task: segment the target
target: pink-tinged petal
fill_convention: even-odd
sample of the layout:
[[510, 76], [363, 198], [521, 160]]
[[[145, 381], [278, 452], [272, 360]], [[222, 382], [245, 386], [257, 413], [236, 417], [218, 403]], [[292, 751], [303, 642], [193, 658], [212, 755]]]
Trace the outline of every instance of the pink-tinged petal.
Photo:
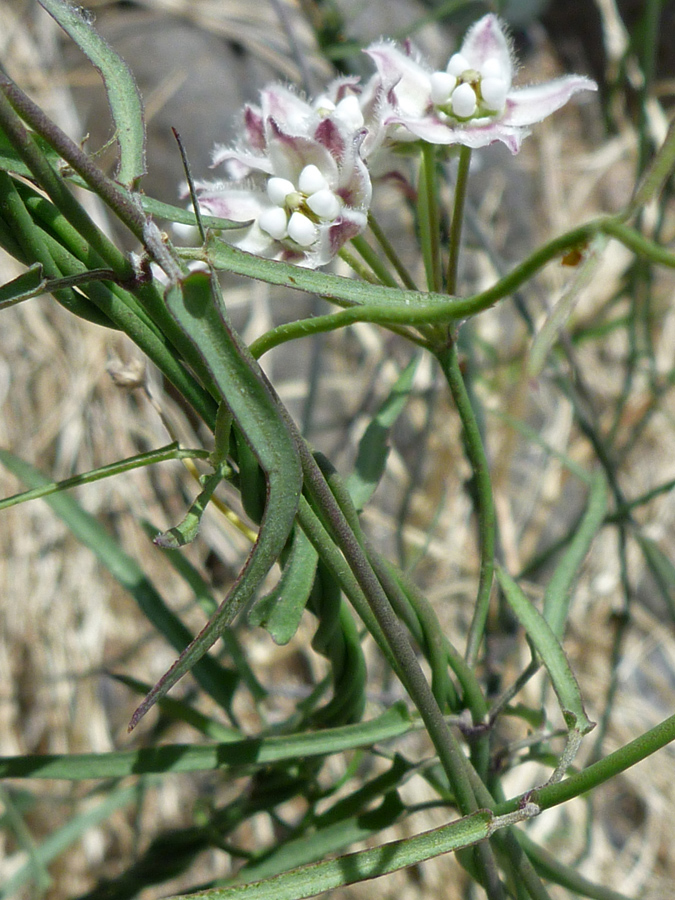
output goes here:
[[332, 118], [327, 117], [320, 121], [314, 132], [314, 139], [326, 148], [333, 158], [339, 163], [343, 160], [346, 150], [346, 144], [345, 139], [337, 122]]
[[506, 100], [506, 110], [501, 120], [504, 124], [515, 127], [527, 126], [541, 121], [547, 116], [565, 105], [573, 95], [580, 91], [597, 91], [597, 84], [590, 79], [583, 76], [570, 75], [540, 85], [512, 90]]
[[246, 148], [237, 148], [217, 146], [214, 151], [212, 158], [212, 168], [221, 164], [225, 164], [229, 176], [235, 180], [240, 180], [245, 177], [251, 172], [257, 171], [266, 174], [272, 174], [271, 163], [267, 156], [260, 156], [250, 151]]
[[258, 218], [263, 209], [273, 206], [266, 196], [259, 192], [244, 188], [234, 188], [224, 183], [215, 183], [198, 183], [197, 188], [200, 209], [207, 214], [216, 216], [238, 222], [248, 222]]
[[244, 108], [244, 125], [247, 143], [256, 151], [263, 153], [266, 145], [266, 139], [264, 131], [264, 121], [261, 112], [258, 108], [247, 105]]
[[431, 69], [417, 60], [416, 56], [404, 54], [394, 43], [382, 42], [371, 46], [364, 51], [375, 61], [386, 94], [392, 97], [397, 107], [407, 114], [422, 115], [430, 104], [430, 85]]
[[338, 163], [327, 148], [310, 137], [289, 134], [274, 120], [268, 120], [268, 155], [274, 174], [296, 183], [302, 170], [308, 165], [316, 165], [332, 188], [337, 186], [338, 180]]
[[308, 122], [315, 116], [315, 112], [309, 103], [287, 88], [280, 85], [273, 85], [261, 91], [261, 102], [262, 114], [266, 127], [271, 119], [284, 124], [285, 130], [291, 133], [306, 133]]
[[326, 95], [336, 104], [341, 100], [353, 93], [358, 91], [358, 87], [360, 80], [359, 76], [341, 76], [330, 83], [326, 91]]
[[516, 128], [495, 120], [479, 120], [485, 123], [480, 125], [475, 121], [465, 125], [455, 125], [451, 126], [432, 115], [418, 119], [390, 117], [389, 121], [398, 122], [411, 132], [413, 136], [429, 143], [440, 145], [449, 145], [460, 144], [473, 149], [479, 149], [498, 141], [504, 143], [513, 153], [517, 153], [524, 137], [530, 132], [525, 128]]
[[478, 70], [489, 60], [497, 60], [502, 74], [510, 87], [513, 71], [513, 56], [510, 44], [506, 37], [501, 23], [497, 16], [490, 14], [483, 17], [471, 27], [467, 33], [461, 48], [461, 54], [468, 60], [472, 67]]

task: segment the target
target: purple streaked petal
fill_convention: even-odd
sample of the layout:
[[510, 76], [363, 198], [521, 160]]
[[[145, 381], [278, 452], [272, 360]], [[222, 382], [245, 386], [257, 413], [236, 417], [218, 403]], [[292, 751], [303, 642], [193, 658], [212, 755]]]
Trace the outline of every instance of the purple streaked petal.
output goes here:
[[284, 123], [285, 129], [289, 132], [302, 134], [307, 132], [308, 124], [316, 115], [310, 104], [292, 91], [281, 85], [273, 85], [261, 91], [261, 100], [262, 116], [266, 126], [272, 120]]
[[430, 82], [431, 70], [414, 56], [404, 54], [394, 43], [383, 42], [370, 46], [365, 52], [375, 61], [386, 94], [393, 97], [397, 106], [406, 113], [422, 115], [430, 104]]
[[266, 145], [266, 140], [264, 130], [264, 121], [261, 112], [258, 108], [247, 104], [244, 108], [244, 113], [243, 117], [247, 143], [256, 151], [263, 153]]
[[597, 84], [590, 79], [583, 76], [571, 75], [539, 85], [511, 90], [506, 101], [506, 110], [501, 120], [504, 124], [515, 127], [522, 127], [542, 121], [545, 117], [554, 112], [566, 104], [575, 93], [586, 90], [597, 91]]
[[474, 69], [480, 70], [481, 66], [489, 59], [497, 59], [503, 76], [510, 87], [513, 70], [513, 57], [510, 45], [505, 35], [501, 22], [497, 16], [490, 14], [483, 17], [471, 27], [467, 33], [460, 51]]
[[304, 167], [311, 164], [316, 165], [325, 177], [331, 188], [336, 187], [338, 182], [338, 163], [327, 148], [310, 137], [289, 134], [274, 120], [268, 120], [268, 127], [268, 155], [274, 174], [286, 178], [295, 183]]
[[324, 146], [335, 160], [339, 163], [343, 161], [346, 151], [346, 144], [344, 136], [336, 120], [332, 118], [326, 117], [320, 121], [314, 132], [314, 139], [320, 144]]

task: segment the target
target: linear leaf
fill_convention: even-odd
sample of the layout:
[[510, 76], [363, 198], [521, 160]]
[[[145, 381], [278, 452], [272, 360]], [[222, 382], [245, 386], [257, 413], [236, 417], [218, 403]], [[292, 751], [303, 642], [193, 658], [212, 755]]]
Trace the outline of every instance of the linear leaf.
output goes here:
[[606, 478], [602, 470], [598, 470], [592, 477], [588, 504], [582, 520], [548, 584], [544, 595], [543, 610], [544, 617], [558, 639], [562, 638], [569, 610], [571, 589], [592, 542], [603, 524], [608, 505], [608, 487]]
[[256, 594], [268, 573], [282, 553], [294, 524], [302, 489], [302, 474], [295, 439], [289, 430], [283, 407], [257, 362], [230, 323], [229, 316], [214, 273], [194, 272], [166, 290], [165, 303], [171, 315], [202, 360], [245, 441], [255, 457], [264, 475], [267, 486], [264, 512], [257, 538], [237, 579], [213, 616], [144, 700], [132, 717], [130, 729], [134, 727], [156, 700], [167, 693], [174, 684], [202, 658]]
[[586, 715], [578, 683], [572, 671], [559, 641], [542, 615], [535, 607], [519, 586], [501, 567], [496, 572], [499, 583], [509, 604], [524, 628], [548, 672], [562, 710], [565, 721], [570, 731], [577, 731], [582, 735], [588, 733], [595, 725]]
[[138, 182], [145, 173], [145, 131], [141, 99], [136, 83], [126, 63], [122, 60], [93, 28], [85, 13], [64, 0], [38, 0], [86, 55], [103, 78], [115, 126], [120, 155], [117, 179], [121, 184], [131, 188], [137, 187]]
[[[501, 823], [488, 811], [482, 810], [431, 831], [418, 834], [410, 838], [391, 842], [371, 849], [308, 865], [262, 881], [220, 889], [208, 890], [200, 894], [201, 900], [301, 900], [332, 889], [373, 878], [417, 864], [439, 855], [467, 847], [487, 838]], [[171, 897], [170, 900], [188, 900], [188, 895]]]
[[[179, 619], [166, 605], [163, 599], [136, 561], [125, 552], [98, 521], [81, 507], [75, 499], [65, 494], [55, 494], [44, 499], [70, 529], [74, 536], [90, 549], [113, 576], [134, 598], [143, 612], [162, 635], [180, 652], [191, 642], [192, 635]], [[194, 676], [201, 686], [225, 709], [229, 709], [232, 696], [238, 682], [236, 674], [222, 667], [213, 658], [205, 658], [194, 671]], [[50, 485], [50, 479], [22, 460], [5, 450], [0, 450], [0, 462], [25, 483], [34, 487]]]
[[[47, 837], [40, 845], [35, 848], [35, 853], [40, 864], [45, 867], [84, 835], [88, 831], [107, 819], [117, 810], [122, 808], [135, 800], [138, 795], [138, 786], [133, 786], [111, 791], [103, 802], [85, 812], [71, 818], [67, 823]], [[34, 865], [30, 860], [7, 879], [0, 892], [0, 898], [10, 897], [33, 877]]]
[[177, 744], [143, 748], [137, 750], [95, 754], [75, 754], [5, 757], [0, 759], [0, 778], [48, 778], [76, 781], [153, 773], [184, 773], [242, 766], [264, 766], [278, 762], [342, 752], [397, 738], [419, 728], [419, 723], [412, 721], [404, 703], [398, 702], [378, 718], [361, 723], [294, 735], [236, 740], [203, 746]]
[[25, 272], [0, 287], [0, 309], [14, 305], [43, 293], [48, 282], [40, 263], [35, 263]]
[[384, 473], [389, 452], [388, 440], [392, 428], [405, 406], [412, 388], [413, 380], [421, 357], [417, 354], [409, 363], [397, 379], [389, 394], [367, 427], [359, 443], [358, 452], [354, 470], [345, 481], [355, 507], [359, 512], [363, 509], [377, 487]]
[[280, 645], [286, 645], [296, 632], [313, 586], [317, 568], [318, 554], [309, 540], [299, 527], [293, 533], [291, 548], [283, 567], [280, 579], [274, 589], [255, 604], [248, 615], [248, 623], [253, 626], [263, 626], [275, 642]]

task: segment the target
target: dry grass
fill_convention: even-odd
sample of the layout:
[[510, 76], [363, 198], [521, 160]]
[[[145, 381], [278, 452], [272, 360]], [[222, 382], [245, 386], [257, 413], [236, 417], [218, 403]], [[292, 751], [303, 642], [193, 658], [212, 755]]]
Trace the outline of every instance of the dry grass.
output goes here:
[[[39, 501], [2, 513], [0, 543], [0, 754], [101, 751], [132, 746], [124, 731], [135, 700], [104, 675], [108, 670], [127, 671], [148, 681], [163, 672], [173, 653], [155, 637], [128, 597]], [[74, 319], [47, 297], [2, 312], [0, 371], [0, 443], [59, 479], [162, 444], [168, 439], [162, 420], [143, 392], [117, 388], [107, 372], [111, 365], [139, 365], [138, 353], [125, 339]], [[588, 467], [592, 459], [588, 442], [574, 425], [572, 411], [546, 375], [529, 381], [524, 370], [531, 339], [512, 313], [498, 308], [481, 317], [475, 332], [498, 356], [478, 385], [487, 414], [503, 551], [510, 570], [517, 571], [546, 535], [560, 533], [579, 511], [584, 498], [558, 460], [519, 435], [495, 414], [505, 411], [534, 425], [544, 442]], [[515, 160], [489, 152], [472, 202], [498, 253], [511, 263], [541, 240], [599, 212], [618, 208], [630, 194], [636, 140], [629, 122], [610, 140], [599, 133], [596, 107], [566, 110], [536, 132]], [[637, 597], [617, 668], [611, 659], [622, 595], [615, 531], [607, 529], [595, 543], [577, 588], [567, 645], [593, 719], [601, 719], [611, 678], [616, 677], [614, 709], [602, 752], [619, 746], [671, 713], [675, 675], [675, 639], [641, 555], [630, 548], [628, 577]], [[541, 817], [531, 833], [594, 879], [646, 900], [670, 897], [675, 871], [670, 848], [675, 801], [672, 750], [667, 749], [598, 792], [592, 807], [582, 799]], [[444, 400], [437, 400], [403, 538], [409, 554], [427, 549], [417, 572], [448, 631], [460, 645], [475, 584], [475, 536], [456, 419]], [[372, 406], [387, 390], [406, 351], [396, 341], [368, 325], [332, 337], [323, 345], [313, 436], [343, 468], [348, 464]], [[190, 822], [193, 804], [213, 794], [222, 799], [233, 788], [211, 777], [194, 779], [170, 778], [149, 793], [136, 815], [122, 810], [77, 843], [52, 866], [48, 900], [63, 900], [83, 894], [102, 875], [114, 875], [155, 832]], [[194, 38], [236, 40], [261, 64], [265, 77], [302, 78], [271, 5], [181, 0], [143, 0], [133, 15], [96, 3], [100, 26], [123, 51], [143, 16], [153, 29], [182, 23]], [[32, 2], [1, 1], [0, 55], [9, 71], [74, 136], [96, 130], [78, 60], [65, 69], [59, 35]], [[186, 601], [137, 522], [145, 517], [164, 527], [175, 522], [194, 487], [177, 463], [87, 486], [76, 495], [138, 559], [177, 610]], [[435, 373], [425, 368], [390, 460], [390, 471], [365, 522], [378, 541], [394, 550], [399, 528], [397, 512], [414, 473]], [[634, 497], [675, 476], [673, 399], [666, 388], [654, 415], [618, 469], [624, 491]], [[607, 427], [622, 388], [627, 350], [624, 332], [615, 332], [604, 341], [580, 344], [573, 352], [602, 427]], [[302, 690], [316, 661], [307, 648], [311, 625], [284, 651], [257, 634], [247, 638], [251, 655], [262, 682]], [[165, 176], [153, 182], [170, 202], [178, 170], [163, 167], [163, 112], [173, 115], [195, 75], [187, 68], [144, 87], [152, 112], [149, 166], [156, 146]], [[445, 897], [449, 884], [463, 879], [454, 859], [443, 858], [377, 882], [378, 897], [410, 900]], [[230, 577], [246, 547], [240, 536], [212, 514], [190, 556], [221, 587]], [[233, 289], [229, 299], [247, 337], [303, 308], [304, 300], [281, 297], [263, 286]], [[71, 789], [60, 782], [26, 786], [42, 801], [26, 822], [37, 842], [91, 802], [86, 788]], [[673, 375], [673, 278], [661, 274], [653, 290], [658, 311], [651, 326], [656, 374], [663, 383]], [[266, 364], [283, 397], [300, 416], [311, 370], [309, 349], [274, 354]], [[580, 299], [571, 324], [579, 328], [607, 303], [626, 268], [626, 253], [612, 244], [605, 253], [602, 273]], [[638, 511], [639, 521], [668, 557], [675, 558], [675, 502], [668, 492]], [[617, 430], [626, 437], [652, 398], [651, 373], [646, 361], [633, 384]], [[148, 900], [225, 873], [227, 865], [216, 851], [201, 856], [199, 870], [141, 895]], [[566, 274], [555, 267], [541, 276], [527, 297], [540, 322], [560, 292]], [[0, 882], [8, 878], [26, 858], [6, 831], [0, 833]], [[478, 286], [494, 278], [494, 267], [485, 248], [476, 248], [466, 262], [466, 272]], [[203, 158], [207, 157], [212, 131], [227, 127], [227, 115], [194, 108], [189, 122], [205, 116]], [[295, 32], [311, 78], [325, 74], [305, 26]], [[192, 426], [159, 385], [152, 388], [161, 409], [189, 437]], [[539, 81], [554, 63], [550, 48], [542, 44], [525, 74]], [[518, 640], [514, 635], [490, 650], [516, 672]], [[417, 814], [398, 834], [443, 823], [444, 812]], [[511, 792], [533, 784], [533, 769], [516, 768], [506, 783]], [[247, 839], [260, 844], [270, 826], [259, 817]], [[334, 893], [340, 898], [371, 896], [369, 885]], [[3, 259], [0, 275], [4, 281], [18, 273], [11, 260]], [[3, 496], [18, 489], [14, 481], [1, 472]], [[536, 705], [542, 682], [532, 681], [526, 695]], [[419, 802], [424, 786], [417, 781], [407, 786]], [[212, 85], [212, 111], [223, 87]], [[176, 727], [171, 740], [192, 737]], [[294, 5], [285, 5], [293, 20], [301, 21]], [[74, 81], [79, 109], [68, 89]], [[583, 760], [594, 750], [591, 734]]]

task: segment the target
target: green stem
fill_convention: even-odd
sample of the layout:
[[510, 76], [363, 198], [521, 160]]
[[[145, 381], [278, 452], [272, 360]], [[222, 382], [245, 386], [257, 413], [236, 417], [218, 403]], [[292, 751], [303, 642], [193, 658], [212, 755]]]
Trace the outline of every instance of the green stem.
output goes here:
[[358, 235], [350, 241], [354, 247], [359, 253], [377, 276], [380, 283], [396, 288], [399, 286], [387, 267], [372, 247], [368, 243], [362, 235]]
[[387, 258], [393, 266], [406, 288], [417, 291], [418, 287], [383, 230], [377, 221], [371, 210], [368, 215], [368, 224], [374, 236], [380, 245]]
[[306, 488], [329, 524], [337, 543], [371, 607], [373, 613], [398, 663], [406, 689], [420, 712], [454, 792], [458, 806], [464, 815], [478, 808], [466, 772], [468, 763], [456, 739], [449, 728], [425, 678], [407, 634], [395, 613], [365, 553], [344, 515], [309, 448], [303, 441], [299, 447]]
[[449, 259], [447, 281], [447, 290], [448, 294], [454, 294], [457, 289], [458, 264], [461, 246], [461, 238], [464, 215], [464, 208], [467, 191], [469, 170], [472, 150], [468, 147], [461, 146], [454, 197], [454, 206], [450, 231], [449, 250]]
[[51, 494], [120, 474], [127, 471], [169, 460], [195, 459], [196, 458], [207, 459], [209, 455], [207, 450], [193, 449], [180, 449], [176, 442], [162, 448], [128, 458], [92, 471], [71, 477], [60, 482], [44, 485], [0, 500], [0, 510], [31, 500], [47, 496]]
[[425, 142], [422, 147], [422, 155], [419, 175], [418, 196], [418, 226], [426, 273], [428, 290], [439, 293], [442, 289], [439, 206], [438, 197], [438, 182], [436, 168], [436, 147]]
[[475, 664], [486, 626], [494, 571], [494, 560], [496, 541], [496, 518], [489, 467], [479, 428], [460, 369], [456, 341], [453, 341], [449, 348], [439, 351], [436, 355], [447, 381], [461, 420], [466, 449], [475, 479], [478, 511], [480, 551], [479, 585], [475, 609], [469, 632], [465, 659], [470, 666]]

